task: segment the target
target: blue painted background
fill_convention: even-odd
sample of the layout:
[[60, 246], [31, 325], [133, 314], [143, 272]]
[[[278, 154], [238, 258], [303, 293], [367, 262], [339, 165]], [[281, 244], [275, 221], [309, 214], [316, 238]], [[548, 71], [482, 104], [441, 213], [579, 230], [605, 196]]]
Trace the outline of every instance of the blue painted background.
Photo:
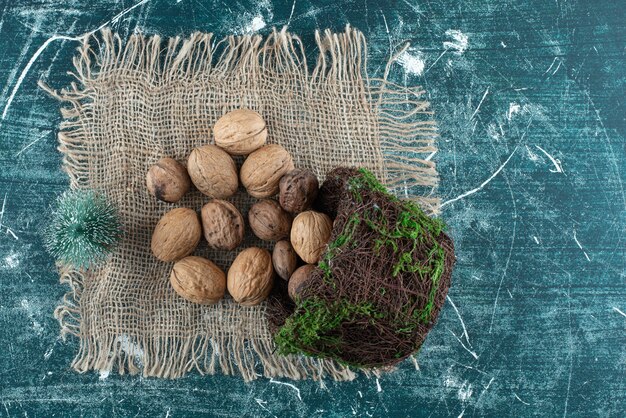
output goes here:
[[[442, 1], [294, 0], [282, 1], [122, 0], [116, 1], [0, 0], [0, 266], [0, 416], [307, 416], [625, 416], [626, 410], [626, 221], [625, 63], [626, 33], [624, 4], [618, 1], [556, 0], [456, 0]], [[35, 86], [40, 77], [56, 88], [67, 85], [77, 42], [71, 39], [106, 23], [125, 36], [136, 31], [171, 36], [199, 30], [220, 34], [266, 31], [286, 24], [311, 44], [314, 28], [342, 29], [347, 22], [365, 32], [370, 46], [370, 75], [381, 75], [390, 53], [407, 40], [413, 45], [392, 69], [391, 78], [400, 83], [425, 86], [442, 133], [438, 153], [433, 156], [441, 174], [442, 215], [449, 224], [457, 246], [458, 261], [448, 303], [418, 357], [418, 366], [409, 360], [396, 371], [377, 380], [361, 378], [349, 383], [288, 382], [262, 379], [246, 385], [237, 377], [191, 375], [176, 381], [75, 373], [68, 367], [77, 347], [76, 340], [60, 341], [53, 311], [65, 291], [38, 237], [45, 210], [67, 186], [55, 140], [60, 117], [57, 103]]]

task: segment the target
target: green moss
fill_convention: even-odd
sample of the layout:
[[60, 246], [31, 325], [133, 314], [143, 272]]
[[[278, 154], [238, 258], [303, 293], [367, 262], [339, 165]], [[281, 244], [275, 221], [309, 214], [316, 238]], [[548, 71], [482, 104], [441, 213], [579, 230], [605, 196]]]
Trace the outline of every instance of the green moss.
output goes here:
[[[400, 334], [412, 333], [419, 324], [428, 324], [431, 320], [442, 275], [444, 271], [446, 253], [436, 240], [445, 229], [445, 225], [441, 220], [428, 217], [417, 204], [407, 201], [401, 201], [389, 193], [370, 171], [360, 168], [360, 174], [349, 179], [348, 188], [353, 198], [361, 207], [350, 216], [334, 240], [328, 245], [327, 250], [318, 265], [323, 274], [324, 282], [336, 289], [337, 285], [332, 272], [332, 261], [344, 249], [360, 245], [353, 239], [357, 230], [364, 225], [376, 234], [373, 240], [375, 254], [380, 255], [383, 248], [389, 248], [395, 257], [391, 273], [394, 278], [404, 273], [417, 274], [420, 280], [432, 281], [425, 303], [421, 303], [422, 309], [409, 312], [416, 303], [407, 303], [406, 310], [397, 315], [396, 332]], [[371, 324], [389, 314], [377, 311], [372, 303], [353, 304], [345, 300], [328, 302], [315, 297], [298, 301], [296, 312], [290, 316], [274, 338], [281, 354], [303, 353], [309, 355], [331, 357], [343, 363], [338, 357], [342, 343], [338, 332], [342, 324], [353, 321], [357, 318], [369, 318]], [[388, 199], [403, 206], [396, 220], [392, 225], [379, 206], [363, 200], [370, 192], [381, 193]], [[384, 287], [378, 291], [384, 296], [387, 291]], [[424, 260], [424, 248], [430, 248]]]
[[[445, 252], [435, 239], [445, 230], [445, 223], [441, 220], [427, 216], [418, 205], [410, 201], [402, 201], [403, 210], [398, 217], [396, 224], [389, 228], [387, 219], [379, 208], [375, 206], [363, 214], [366, 225], [380, 236], [374, 240], [374, 251], [379, 254], [382, 247], [390, 247], [393, 253], [399, 253], [398, 240], [407, 240], [413, 242], [410, 250], [397, 254], [397, 260], [392, 269], [392, 276], [396, 277], [402, 273], [417, 273], [422, 280], [431, 279], [433, 284], [425, 307], [417, 319], [424, 323], [429, 322], [434, 306], [434, 300], [437, 293], [440, 278], [443, 273], [445, 262]], [[370, 171], [362, 167], [358, 172], [362, 175], [352, 177], [349, 181], [351, 191], [356, 200], [363, 204], [362, 189], [381, 193], [393, 201], [400, 202], [397, 198], [389, 193]], [[324, 258], [320, 264], [327, 280], [331, 279], [330, 262], [335, 255], [337, 249], [343, 247], [352, 237], [361, 220], [358, 213], [354, 213], [346, 223], [342, 231], [334, 241], [330, 244]], [[427, 238], [432, 248], [426, 260], [422, 260], [415, 254], [420, 244], [424, 243]]]
[[[358, 318], [366, 317], [373, 320], [382, 318], [382, 314], [377, 312], [371, 303], [353, 304], [346, 300], [341, 300], [330, 303], [318, 298], [310, 298], [303, 301], [297, 308], [297, 312], [289, 317], [274, 338], [279, 351], [283, 355], [301, 353], [311, 355], [320, 355], [319, 349], [324, 356], [340, 360], [337, 356], [341, 348], [341, 341], [336, 332], [343, 323], [353, 321]], [[312, 347], [316, 348], [315, 352]]]
[[361, 222], [361, 220], [358, 213], [354, 213], [346, 222], [342, 231], [336, 238], [335, 240], [328, 244], [328, 247], [322, 259], [318, 264], [318, 267], [323, 271], [323, 280], [327, 283], [331, 284], [334, 288], [335, 284], [332, 280], [332, 273], [330, 265], [332, 260], [336, 255], [337, 251], [351, 241], [354, 233]]

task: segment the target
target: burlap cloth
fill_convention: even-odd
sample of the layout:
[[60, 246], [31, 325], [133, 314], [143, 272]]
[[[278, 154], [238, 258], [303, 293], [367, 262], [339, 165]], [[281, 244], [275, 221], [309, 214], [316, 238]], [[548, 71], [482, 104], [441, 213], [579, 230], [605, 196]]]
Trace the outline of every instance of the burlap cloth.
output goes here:
[[[45, 88], [65, 103], [59, 137], [64, 166], [73, 187], [101, 190], [118, 206], [126, 233], [120, 246], [102, 267], [84, 272], [62, 269], [61, 280], [72, 287], [55, 313], [61, 324], [61, 333], [77, 336], [81, 346], [71, 366], [80, 373], [90, 370], [127, 372], [174, 379], [195, 368], [201, 373], [240, 374], [247, 381], [259, 376], [348, 380], [354, 378], [355, 372], [332, 361], [275, 354], [273, 342], [266, 325], [265, 306], [240, 307], [227, 296], [216, 306], [199, 306], [186, 301], [173, 292], [168, 280], [172, 264], [158, 261], [150, 252], [151, 232], [161, 216], [177, 205], [199, 209], [209, 200], [195, 190], [175, 205], [159, 202], [146, 190], [145, 177], [148, 168], [165, 155], [185, 162], [192, 148], [212, 142], [211, 127], [228, 110], [245, 107], [259, 111], [267, 121], [270, 143], [280, 143], [292, 153], [296, 166], [310, 168], [323, 180], [324, 174], [337, 165], [368, 167], [401, 197], [416, 198], [430, 214], [438, 212], [438, 199], [419, 196], [437, 184], [437, 172], [426, 156], [434, 151], [435, 126], [420, 88], [407, 88], [386, 82], [392, 58], [382, 79], [374, 80], [367, 77], [365, 40], [361, 32], [348, 27], [344, 33], [316, 32], [317, 62], [310, 70], [300, 38], [285, 31], [274, 31], [268, 36], [230, 36], [216, 43], [211, 33], [194, 33], [188, 39], [132, 36], [126, 41], [107, 30], [86, 38], [74, 60], [77, 82], [59, 92]], [[226, 270], [235, 254], [213, 251], [202, 243], [195, 254], [207, 257]], [[230, 200], [246, 214], [252, 200], [241, 191]], [[269, 245], [249, 237], [241, 247]]]

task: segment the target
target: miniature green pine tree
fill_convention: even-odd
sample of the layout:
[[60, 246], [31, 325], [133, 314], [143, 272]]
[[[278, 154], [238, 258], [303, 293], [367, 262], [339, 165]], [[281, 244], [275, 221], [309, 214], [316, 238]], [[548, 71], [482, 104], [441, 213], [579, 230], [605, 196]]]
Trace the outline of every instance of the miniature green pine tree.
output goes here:
[[90, 190], [71, 190], [64, 193], [58, 200], [56, 208], [53, 212], [48, 227], [44, 230], [45, 244], [50, 254], [63, 264], [70, 265], [76, 268], [86, 268], [104, 260], [121, 238], [122, 233], [120, 220], [116, 208], [102, 195]]

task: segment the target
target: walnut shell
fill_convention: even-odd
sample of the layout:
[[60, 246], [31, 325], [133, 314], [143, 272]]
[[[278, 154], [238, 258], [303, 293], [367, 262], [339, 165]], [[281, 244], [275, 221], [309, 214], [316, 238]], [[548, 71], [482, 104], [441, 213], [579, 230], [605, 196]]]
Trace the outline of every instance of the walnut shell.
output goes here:
[[276, 242], [272, 254], [272, 262], [275, 270], [278, 276], [285, 280], [288, 280], [296, 269], [298, 260], [297, 259], [297, 255], [290, 242], [286, 240]]
[[237, 191], [238, 183], [237, 169], [234, 161], [230, 155], [215, 145], [206, 145], [195, 149], [191, 153], [189, 157], [187, 166], [190, 177], [193, 183], [200, 192], [212, 198], [216, 198], [223, 199], [231, 196]]
[[300, 267], [293, 273], [289, 279], [288, 284], [288, 294], [291, 299], [295, 302], [301, 295], [304, 285], [310, 280], [312, 272], [316, 269], [316, 266], [311, 264], [307, 264]]
[[216, 303], [224, 296], [226, 285], [226, 277], [224, 272], [211, 261], [201, 257], [193, 256], [189, 256], [180, 260], [174, 264], [170, 277], [170, 282], [175, 291], [184, 298], [192, 302], [200, 304], [212, 304]]
[[283, 175], [294, 169], [293, 159], [286, 149], [277, 144], [269, 144], [255, 151], [247, 157], [242, 166], [240, 172], [241, 181], [244, 186], [250, 195], [257, 198], [266, 198], [277, 194], [279, 189], [279, 181]]
[[155, 228], [152, 236], [151, 245], [151, 249], [154, 255], [160, 260], [167, 262], [175, 261], [191, 254], [199, 243], [202, 233], [200, 222], [197, 214], [194, 210], [187, 208], [177, 208], [168, 212], [160, 219]]
[[243, 217], [237, 208], [229, 202], [218, 199], [213, 199], [203, 206], [201, 213], [202, 225], [204, 236], [210, 248], [226, 250], [231, 250], [240, 245], [244, 237], [244, 221]]
[[267, 250], [255, 247], [251, 247], [244, 250], [237, 255], [230, 268], [227, 275], [227, 287], [229, 292], [235, 301], [244, 306], [250, 306], [257, 305], [267, 298], [272, 288], [274, 276], [274, 272], [270, 254]]
[[261, 115], [254, 111], [247, 109], [237, 109], [224, 115], [215, 123], [213, 131], [214, 133], [215, 144], [223, 149], [231, 155], [247, 155], [266, 144], [267, 130], [266, 124]]
[[251, 229], [258, 238], [269, 241], [275, 241], [289, 237], [292, 219], [290, 214], [283, 210], [279, 203], [273, 200], [266, 199], [253, 204], [248, 213], [248, 218]]
[[313, 172], [309, 170], [296, 168], [283, 176], [279, 183], [279, 200], [282, 207], [287, 211], [293, 213], [299, 213], [308, 209], [311, 207], [317, 196], [319, 188], [319, 183], [317, 178]]
[[150, 193], [158, 199], [162, 201], [173, 203], [179, 201], [189, 190], [192, 183], [185, 167], [177, 161], [171, 158], [161, 158], [155, 165], [151, 166], [147, 173], [146, 180], [147, 187]]
[[296, 252], [302, 260], [309, 264], [316, 264], [320, 259], [331, 235], [332, 225], [331, 219], [325, 214], [313, 211], [305, 211], [296, 216], [293, 222], [291, 232], [291, 242]]

